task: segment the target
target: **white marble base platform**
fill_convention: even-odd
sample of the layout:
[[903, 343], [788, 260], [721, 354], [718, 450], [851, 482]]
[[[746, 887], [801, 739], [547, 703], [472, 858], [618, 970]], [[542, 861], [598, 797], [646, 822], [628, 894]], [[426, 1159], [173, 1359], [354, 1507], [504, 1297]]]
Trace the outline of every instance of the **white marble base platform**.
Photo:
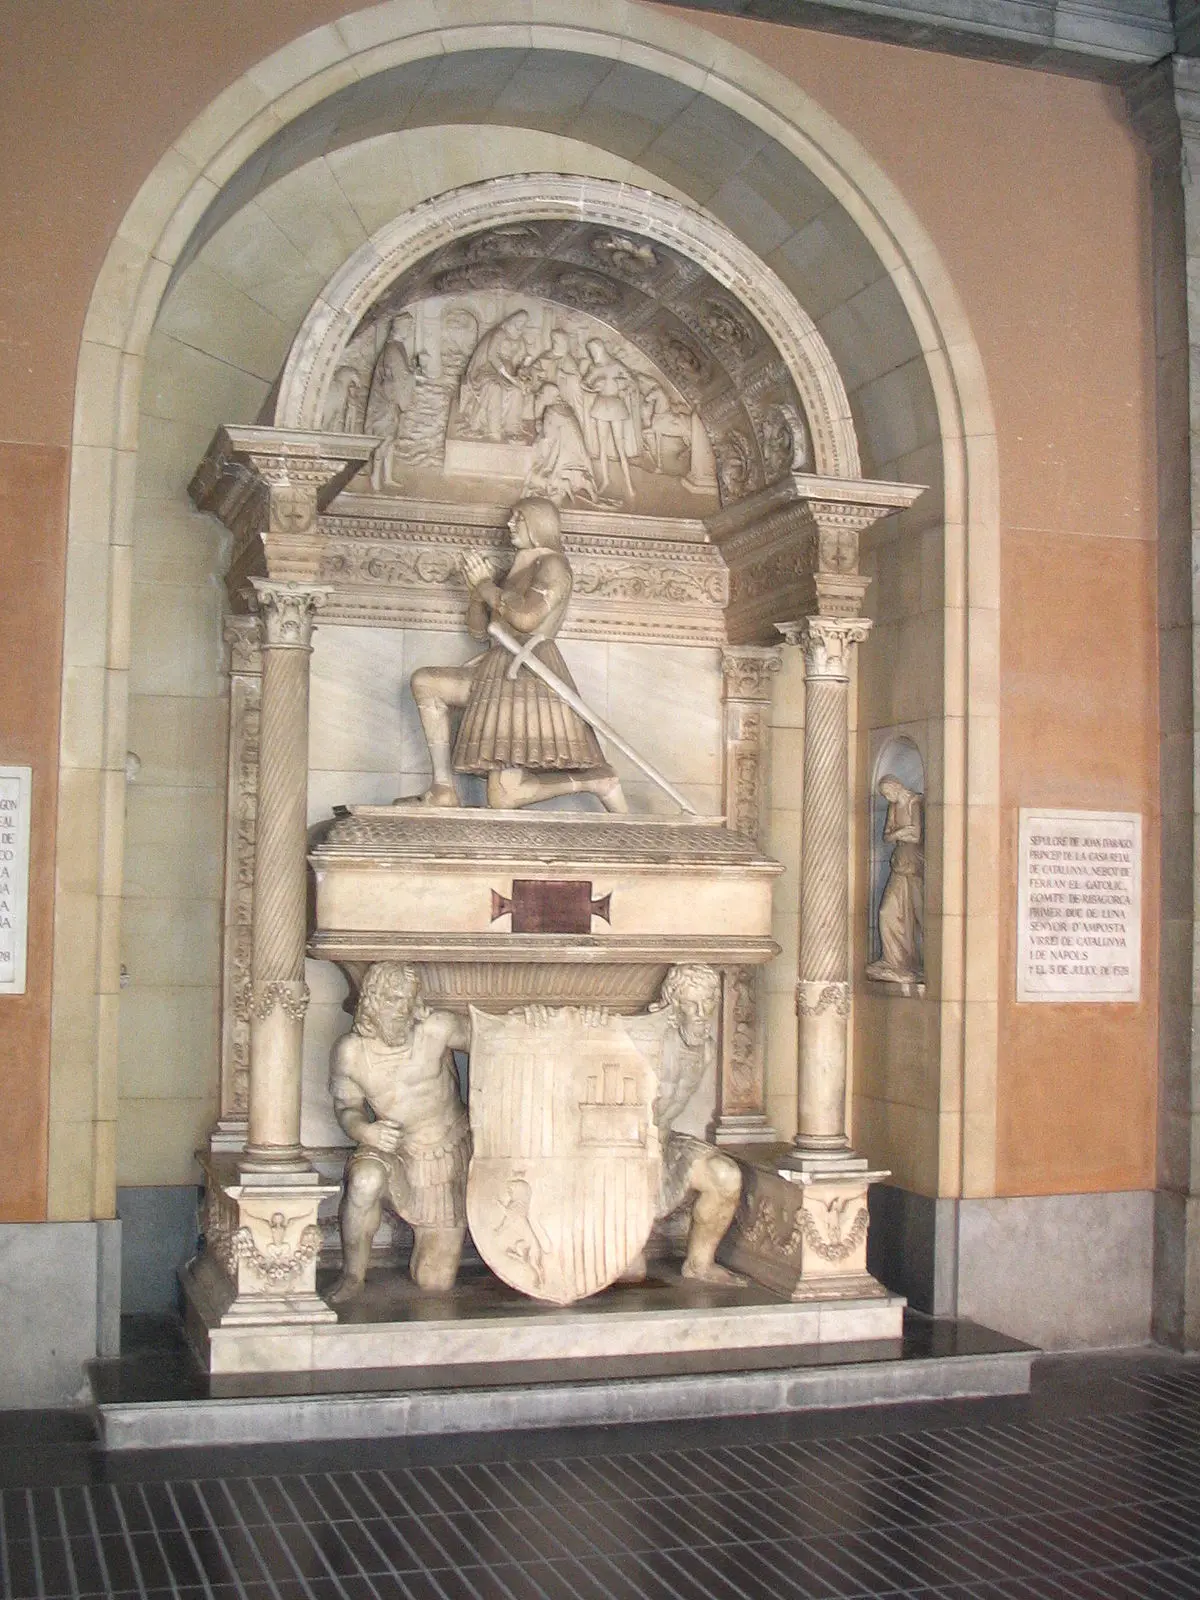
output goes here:
[[401, 1370], [518, 1362], [607, 1359], [665, 1354], [744, 1351], [901, 1338], [904, 1299], [897, 1297], [792, 1303], [756, 1286], [721, 1288], [685, 1282], [671, 1267], [643, 1285], [617, 1285], [590, 1300], [557, 1311], [526, 1300], [486, 1276], [466, 1277], [449, 1294], [418, 1294], [398, 1271], [371, 1276], [362, 1299], [342, 1312], [337, 1324], [221, 1326], [221, 1308], [203, 1272], [189, 1271], [184, 1278], [189, 1338], [211, 1375]]
[[196, 1398], [172, 1401], [111, 1400], [93, 1407], [104, 1451], [358, 1439], [415, 1438], [533, 1429], [640, 1424], [746, 1416], [777, 1416], [807, 1410], [1025, 1394], [1029, 1391], [1032, 1350], [920, 1359], [837, 1360], [831, 1349], [829, 1361], [810, 1367], [613, 1378], [586, 1374], [577, 1381], [499, 1381], [492, 1387], [415, 1388], [401, 1392], [333, 1392]]

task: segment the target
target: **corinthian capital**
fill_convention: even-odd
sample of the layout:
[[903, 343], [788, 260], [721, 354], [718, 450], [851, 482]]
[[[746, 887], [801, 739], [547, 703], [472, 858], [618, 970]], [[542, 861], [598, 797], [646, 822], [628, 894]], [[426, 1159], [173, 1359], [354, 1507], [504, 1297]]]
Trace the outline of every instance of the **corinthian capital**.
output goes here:
[[310, 649], [316, 612], [332, 593], [330, 587], [316, 587], [251, 578], [254, 595], [253, 605], [260, 618], [263, 648], [271, 649]]
[[780, 670], [781, 661], [778, 647], [742, 646], [730, 646], [722, 650], [722, 664], [725, 700], [767, 700], [771, 697], [771, 677]]
[[816, 678], [848, 680], [850, 667], [850, 647], [865, 641], [873, 624], [866, 618], [837, 618], [813, 616], [775, 625], [787, 643], [799, 646], [804, 652], [806, 676], [810, 680]]

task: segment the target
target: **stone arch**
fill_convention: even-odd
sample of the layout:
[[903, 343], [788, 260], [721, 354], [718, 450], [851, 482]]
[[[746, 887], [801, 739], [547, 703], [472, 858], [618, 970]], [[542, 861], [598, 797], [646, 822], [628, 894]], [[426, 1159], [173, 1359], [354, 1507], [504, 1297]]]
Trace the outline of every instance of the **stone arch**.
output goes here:
[[[297, 39], [235, 82], [188, 128], [149, 176], [118, 229], [92, 294], [78, 366], [70, 511], [64, 685], [74, 669], [101, 670], [104, 740], [96, 757], [61, 749], [60, 796], [69, 794], [76, 834], [93, 840], [85, 873], [76, 873], [60, 835], [52, 1045], [52, 1099], [67, 1089], [74, 1121], [57, 1117], [50, 1136], [50, 1217], [111, 1214], [114, 1083], [124, 794], [124, 722], [129, 656], [131, 488], [137, 457], [137, 416], [145, 348], [168, 283], [206, 216], [233, 213], [258, 186], [272, 181], [273, 140], [303, 117], [309, 132], [332, 97], [411, 61], [446, 62], [466, 52], [555, 51], [575, 59], [597, 54], [635, 59], [673, 102], [694, 105], [700, 122], [731, 119], [774, 140], [802, 174], [825, 187], [849, 226], [861, 231], [907, 319], [932, 393], [945, 470], [944, 769], [963, 775], [945, 806], [944, 995], [961, 1021], [944, 1030], [943, 1082], [961, 1084], [964, 1113], [939, 1150], [940, 1192], [990, 1193], [994, 1179], [995, 950], [997, 783], [998, 512], [995, 431], [980, 357], [961, 306], [933, 244], [904, 200], [862, 148], [797, 87], [757, 60], [687, 22], [595, 1], [573, 5], [570, 25], [530, 26], [517, 0], [482, 0], [469, 26], [426, 28], [404, 0], [393, 0]], [[82, 918], [94, 932], [90, 944], [73, 936]], [[967, 993], [964, 972], [978, 975]]]
[[664, 244], [689, 257], [735, 295], [766, 329], [793, 378], [813, 434], [816, 472], [833, 477], [857, 477], [860, 469], [858, 447], [848, 397], [832, 355], [813, 322], [786, 287], [723, 226], [697, 210], [612, 181], [545, 174], [499, 179], [440, 195], [387, 224], [346, 262], [319, 296], [294, 341], [280, 381], [275, 426], [318, 430], [331, 377], [345, 346], [366, 310], [400, 274], [436, 247], [485, 227], [544, 218], [597, 218]]

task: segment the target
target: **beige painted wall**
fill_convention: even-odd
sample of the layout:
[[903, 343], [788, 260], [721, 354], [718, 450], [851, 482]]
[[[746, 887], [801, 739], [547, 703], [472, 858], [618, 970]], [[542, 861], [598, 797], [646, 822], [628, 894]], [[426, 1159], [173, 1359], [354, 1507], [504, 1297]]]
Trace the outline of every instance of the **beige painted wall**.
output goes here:
[[[996, 984], [996, 1192], [1041, 1193], [1153, 1187], [1157, 1077], [1158, 766], [1155, 569], [1156, 509], [1147, 161], [1113, 88], [1001, 67], [712, 17], [705, 25], [784, 70], [851, 129], [895, 181], [932, 234], [966, 309], [983, 358], [998, 429], [1002, 542], [999, 717], [994, 754], [1001, 778], [1002, 827], [984, 848], [1000, 861], [996, 974], [968, 974], [976, 984]], [[1016, 819], [1019, 806], [1034, 805], [1141, 811], [1145, 816], [1142, 999], [1138, 1006], [1020, 1005], [1015, 1000]], [[866, 1091], [875, 1084], [860, 997], [858, 1040], [863, 1051], [856, 1114], [869, 1148], [923, 1192], [952, 1192], [945, 1130], [933, 1139], [935, 1096], [927, 1056], [868, 1103]], [[954, 1083], [941, 1076], [940, 1118], [958, 1116]], [[863, 721], [875, 716], [864, 690]]]

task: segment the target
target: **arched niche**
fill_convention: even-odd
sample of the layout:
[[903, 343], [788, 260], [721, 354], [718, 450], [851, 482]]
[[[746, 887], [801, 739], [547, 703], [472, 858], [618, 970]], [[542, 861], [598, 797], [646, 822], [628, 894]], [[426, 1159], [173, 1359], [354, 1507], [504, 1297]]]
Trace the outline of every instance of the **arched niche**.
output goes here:
[[[911, 473], [935, 483], [945, 456], [945, 587], [939, 615], [945, 646], [933, 669], [945, 686], [945, 768], [960, 773], [947, 812], [946, 941], [963, 950], [987, 953], [994, 864], [984, 847], [964, 855], [967, 792], [980, 823], [995, 815], [989, 752], [995, 737], [996, 515], [994, 428], [978, 348], [936, 248], [901, 195], [862, 148], [797, 87], [743, 52], [724, 47], [717, 62], [709, 34], [676, 18], [588, 10], [592, 57], [577, 52], [572, 28], [546, 25], [533, 48], [524, 5], [485, 0], [466, 27], [431, 28], [403, 7], [369, 23], [357, 15], [284, 49], [220, 96], [166, 154], [123, 220], [95, 288], [80, 354], [67, 606], [66, 676], [99, 670], [107, 685], [105, 755], [81, 757], [64, 734], [60, 803], [99, 844], [95, 874], [62, 903], [55, 976], [54, 1084], [96, 1083], [98, 1112], [86, 1137], [76, 1119], [57, 1120], [51, 1134], [51, 1196], [55, 1215], [82, 1215], [72, 1197], [87, 1192], [101, 1215], [111, 1203], [124, 789], [120, 771], [126, 706], [134, 475], [145, 452], [143, 364], [169, 281], [186, 290], [189, 268], [228, 221], [248, 214], [275, 184], [334, 152], [435, 122], [551, 125], [535, 96], [501, 98], [507, 86], [544, 66], [555, 76], [598, 70], [605, 86], [566, 131], [594, 143], [614, 165], [631, 160], [622, 105], [637, 97], [652, 161], [656, 131], [670, 126], [675, 143], [648, 180], [723, 215], [754, 254], [771, 260], [821, 322], [847, 383], [871, 470], [922, 453], [932, 470]], [[988, 983], [967, 995], [949, 976], [940, 998], [966, 1007], [941, 1033], [951, 1079], [966, 1055], [966, 1093], [980, 1079], [961, 1150], [950, 1133], [936, 1158], [943, 1192], [989, 1193], [995, 1104], [988, 1091], [995, 998]], [[802, 702], [797, 672], [785, 667], [776, 697], [779, 730], [796, 728]], [[744, 175], [710, 159], [714, 142], [741, 150]], [[116, 642], [101, 668], [90, 645], [98, 630]], [[785, 1030], [791, 996], [771, 996]], [[639, 65], [620, 59], [625, 38], [635, 41]], [[495, 172], [495, 162], [481, 157], [477, 176]], [[255, 372], [245, 392], [267, 386]], [[66, 936], [87, 926], [91, 941]]]

